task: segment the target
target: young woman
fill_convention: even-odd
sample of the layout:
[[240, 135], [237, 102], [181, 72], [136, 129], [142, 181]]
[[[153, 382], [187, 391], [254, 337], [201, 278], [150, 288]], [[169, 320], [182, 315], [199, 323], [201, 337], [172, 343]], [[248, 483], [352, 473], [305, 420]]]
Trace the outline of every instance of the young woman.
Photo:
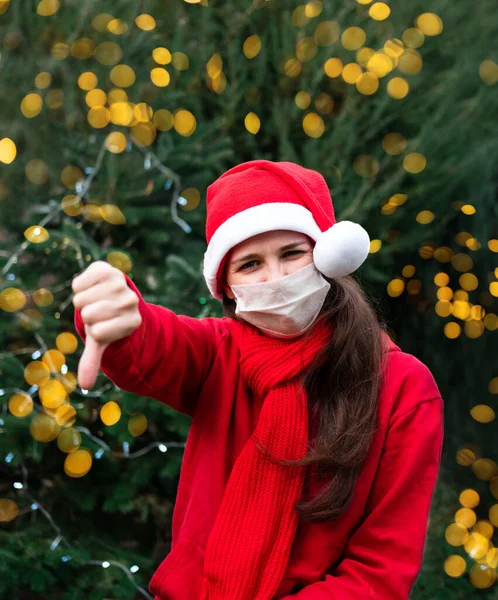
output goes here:
[[99, 368], [122, 389], [157, 399], [192, 418], [184, 455], [172, 525], [172, 547], [149, 583], [156, 600], [406, 600], [421, 568], [431, 503], [439, 468], [443, 437], [443, 400], [430, 370], [415, 357], [404, 352], [391, 340], [351, 274], [368, 258], [369, 236], [358, 223], [336, 222], [331, 197], [323, 176], [293, 163], [255, 160], [231, 168], [208, 188], [204, 275], [211, 294], [223, 302], [226, 317], [196, 319], [144, 301], [135, 284], [115, 268], [99, 260], [73, 281], [76, 329], [86, 344], [77, 375], [82, 388], [92, 388]]

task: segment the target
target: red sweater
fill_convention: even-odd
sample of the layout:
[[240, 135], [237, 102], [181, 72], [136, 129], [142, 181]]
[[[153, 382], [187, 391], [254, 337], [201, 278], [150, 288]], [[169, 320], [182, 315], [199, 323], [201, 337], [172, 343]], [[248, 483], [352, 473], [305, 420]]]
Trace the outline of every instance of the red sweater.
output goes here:
[[[379, 404], [379, 429], [358, 480], [352, 503], [344, 515], [329, 523], [299, 523], [287, 568], [274, 599], [321, 600], [403, 600], [407, 598], [421, 568], [431, 503], [439, 469], [443, 438], [443, 400], [430, 370], [414, 356], [403, 352], [395, 344], [389, 360], [385, 384]], [[240, 376], [238, 352], [230, 332], [233, 321], [228, 318], [195, 318], [176, 314], [167, 308], [145, 302], [135, 284], [126, 276], [127, 283], [139, 297], [143, 323], [130, 336], [109, 345], [104, 352], [101, 369], [119, 388], [159, 400], [192, 419], [184, 454], [172, 524], [172, 548], [152, 577], [149, 588], [157, 600], [199, 600], [202, 579], [204, 552], [233, 465], [258, 422], [262, 399], [255, 396]], [[325, 484], [306, 477], [303, 493], [313, 493]], [[75, 310], [75, 328], [84, 342], [85, 334], [80, 312]]]

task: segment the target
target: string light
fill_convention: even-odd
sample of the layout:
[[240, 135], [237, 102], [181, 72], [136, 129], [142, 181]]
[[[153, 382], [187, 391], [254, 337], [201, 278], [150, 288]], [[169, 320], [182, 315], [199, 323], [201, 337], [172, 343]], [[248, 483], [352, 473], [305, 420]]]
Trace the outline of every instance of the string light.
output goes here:
[[[30, 503], [28, 511], [39, 511], [47, 520], [55, 532], [56, 536], [50, 544], [50, 550], [54, 551], [62, 542], [70, 553], [73, 547], [64, 535], [52, 516], [48, 510], [35, 498], [28, 492], [28, 471], [21, 459], [22, 476], [23, 482], [14, 482], [13, 487], [17, 490], [22, 490], [22, 494], [27, 497]], [[138, 566], [134, 565], [129, 569], [124, 565], [118, 561], [112, 560], [99, 561], [95, 560], [78, 561], [82, 565], [95, 565], [103, 568], [116, 567], [123, 571], [133, 586], [142, 596], [148, 600], [154, 600], [154, 597], [149, 594], [143, 587], [137, 584], [133, 575], [139, 570]], [[70, 554], [66, 554], [60, 558], [62, 562], [67, 562], [73, 559]]]

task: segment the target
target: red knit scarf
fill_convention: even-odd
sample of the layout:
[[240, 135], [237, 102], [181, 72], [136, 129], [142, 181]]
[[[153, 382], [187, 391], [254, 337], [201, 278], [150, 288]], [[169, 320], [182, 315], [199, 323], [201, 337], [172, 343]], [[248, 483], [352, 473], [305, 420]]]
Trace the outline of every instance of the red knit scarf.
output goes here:
[[286, 568], [298, 522], [294, 506], [301, 496], [306, 467], [287, 467], [276, 465], [264, 457], [254, 444], [256, 437], [276, 459], [300, 459], [306, 454], [308, 442], [308, 404], [305, 390], [299, 391], [300, 375], [310, 364], [315, 356], [332, 334], [331, 327], [320, 321], [315, 324], [311, 333], [289, 340], [276, 339], [262, 334], [256, 327], [236, 321], [233, 325], [233, 334], [240, 350], [240, 364], [243, 377], [250, 388], [264, 400], [258, 423], [252, 437], [248, 440], [234, 465], [206, 548], [203, 585], [200, 600], [270, 600], [277, 590]]

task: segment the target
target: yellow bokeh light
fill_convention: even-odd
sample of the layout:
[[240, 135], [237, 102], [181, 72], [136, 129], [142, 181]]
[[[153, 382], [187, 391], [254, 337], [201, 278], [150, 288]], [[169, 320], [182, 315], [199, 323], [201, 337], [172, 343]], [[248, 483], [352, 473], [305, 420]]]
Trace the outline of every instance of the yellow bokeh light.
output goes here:
[[138, 27], [143, 30], [148, 31], [155, 29], [156, 25], [156, 21], [151, 15], [147, 14], [141, 14], [136, 17], [135, 22]]
[[74, 58], [78, 59], [83, 60], [91, 58], [95, 50], [95, 43], [93, 39], [89, 38], [81, 38], [73, 42], [70, 49], [71, 54]]
[[46, 72], [40, 72], [35, 78], [34, 82], [37, 89], [45, 89], [49, 87], [51, 83], [52, 79], [52, 77], [50, 73]]
[[295, 78], [299, 76], [301, 72], [302, 68], [300, 61], [295, 58], [290, 58], [284, 63], [283, 70], [286, 76], [293, 78]]
[[39, 386], [39, 395], [43, 406], [49, 409], [55, 409], [64, 404], [67, 398], [67, 394], [61, 383], [57, 379], [52, 379]]
[[201, 198], [200, 191], [196, 188], [191, 187], [186, 189], [181, 192], [180, 196], [186, 200], [186, 205], [180, 205], [181, 209], [185, 211], [191, 211], [198, 207], [200, 203]]
[[81, 169], [74, 165], [68, 165], [61, 171], [61, 180], [64, 185], [69, 188], [75, 188], [78, 183], [84, 181], [84, 175]]
[[77, 350], [78, 346], [78, 339], [73, 333], [69, 332], [64, 332], [59, 334], [56, 338], [56, 346], [62, 353], [67, 354], [72, 354]]
[[421, 224], [428, 224], [435, 220], [435, 214], [431, 211], [427, 210], [423, 210], [418, 213], [416, 217], [416, 221]]
[[252, 134], [256, 134], [260, 131], [261, 123], [259, 117], [253, 112], [249, 112], [246, 116], [244, 120], [244, 124], [247, 131]]
[[47, 230], [42, 226], [34, 225], [29, 227], [24, 231], [24, 235], [28, 241], [37, 244], [42, 243], [49, 239], [49, 234]]
[[109, 263], [116, 268], [125, 273], [129, 273], [132, 269], [132, 262], [129, 256], [123, 252], [119, 251], [113, 251], [107, 254], [106, 258]]
[[[498, 475], [498, 466], [493, 460], [485, 458], [481, 458], [473, 462], [472, 469], [475, 475], [480, 479], [484, 481], [489, 481]], [[495, 525], [496, 523], [492, 520]]]
[[323, 21], [317, 25], [314, 34], [314, 39], [318, 46], [324, 46], [322, 47], [330, 46], [337, 42], [339, 38], [340, 34], [340, 27], [338, 23], [334, 21]]
[[408, 28], [403, 32], [402, 36], [402, 40], [405, 45], [410, 48], [417, 48], [423, 45], [425, 40], [425, 36], [421, 30], [417, 28]]
[[54, 59], [60, 61], [64, 60], [68, 57], [70, 49], [68, 45], [64, 43], [57, 43], [52, 46], [51, 50], [51, 54]]
[[302, 27], [310, 22], [311, 18], [306, 14], [306, 5], [299, 5], [292, 13], [292, 23], [294, 27]]
[[79, 76], [78, 81], [78, 86], [83, 90], [88, 91], [93, 90], [97, 86], [98, 82], [98, 78], [94, 73], [90, 72], [84, 72]]
[[399, 133], [389, 133], [384, 136], [381, 143], [384, 150], [387, 154], [394, 156], [401, 154], [404, 152], [407, 146], [407, 141], [405, 137]]
[[129, 66], [124, 64], [120, 64], [115, 66], [110, 73], [110, 78], [114, 85], [124, 88], [129, 87], [135, 83], [136, 78], [134, 70]]
[[82, 199], [75, 195], [66, 195], [61, 201], [61, 207], [64, 213], [70, 216], [77, 216], [81, 214], [83, 210], [83, 205], [81, 200]]
[[52, 16], [57, 13], [60, 7], [60, 0], [41, 0], [37, 7], [37, 14], [44, 17], [48, 16]]
[[394, 66], [393, 59], [389, 55], [382, 51], [378, 51], [373, 54], [369, 59], [367, 63], [367, 69], [378, 77], [381, 78], [385, 76], [393, 70]]
[[342, 77], [347, 83], [351, 84], [355, 84], [361, 76], [363, 72], [361, 66], [356, 63], [352, 62], [344, 66], [342, 73]]
[[36, 93], [31, 93], [24, 97], [21, 103], [21, 111], [23, 115], [27, 118], [33, 118], [40, 114], [43, 104], [42, 99], [40, 95]]
[[122, 59], [123, 55], [123, 51], [119, 45], [114, 42], [106, 41], [98, 45], [95, 50], [94, 55], [98, 62], [104, 65], [109, 66], [116, 65]]
[[23, 291], [17, 288], [4, 288], [0, 293], [0, 308], [6, 312], [15, 312], [21, 310], [26, 304], [27, 300], [25, 295]]
[[382, 21], [388, 18], [391, 12], [390, 8], [386, 3], [382, 2], [375, 2], [369, 9], [369, 16], [373, 19], [378, 21]]
[[142, 414], [138, 414], [130, 417], [128, 424], [128, 430], [133, 437], [138, 437], [144, 433], [147, 429], [147, 418]]
[[189, 111], [184, 109], [177, 110], [174, 115], [174, 127], [177, 132], [181, 135], [186, 137], [191, 135], [195, 132], [197, 125], [196, 119], [194, 115]]
[[359, 92], [364, 95], [372, 95], [378, 90], [379, 86], [379, 78], [373, 73], [367, 72], [361, 74], [359, 78], [356, 81], [356, 86]]
[[388, 95], [394, 99], [402, 99], [406, 97], [409, 91], [409, 85], [405, 78], [399, 77], [393, 77], [388, 83], [387, 87], [387, 91]]
[[381, 249], [382, 245], [382, 241], [378, 239], [370, 240], [369, 253], [373, 253], [372, 254], [377, 252]]
[[131, 136], [134, 141], [144, 146], [148, 146], [152, 144], [155, 139], [157, 134], [155, 126], [152, 123], [148, 122], [146, 123], [139, 123], [132, 126], [131, 131]]
[[34, 416], [30, 423], [30, 433], [35, 440], [46, 443], [50, 442], [56, 439], [60, 432], [60, 427], [56, 421], [50, 416], [44, 413], [39, 413]]
[[474, 526], [477, 520], [477, 517], [474, 511], [469, 508], [463, 508], [458, 510], [455, 515], [455, 522], [460, 524], [468, 529]]
[[104, 219], [108, 222], [115, 225], [119, 225], [126, 222], [126, 218], [120, 209], [116, 205], [110, 204], [105, 204], [100, 207]]
[[475, 490], [471, 489], [467, 489], [462, 491], [459, 497], [459, 500], [462, 505], [467, 508], [473, 508], [477, 507], [480, 501], [479, 494]]
[[301, 63], [310, 61], [316, 56], [317, 52], [317, 45], [313, 37], [306, 37], [299, 40], [296, 44], [296, 57]]
[[427, 162], [426, 158], [423, 154], [414, 152], [409, 154], [404, 158], [403, 163], [403, 168], [408, 172], [413, 174], [417, 174], [421, 172], [425, 169]]
[[369, 155], [357, 155], [354, 159], [353, 163], [353, 167], [356, 173], [361, 177], [367, 178], [374, 177], [379, 171], [379, 163], [373, 156]]
[[324, 65], [324, 71], [328, 77], [333, 78], [339, 77], [342, 73], [344, 66], [342, 61], [338, 58], [329, 58]]
[[10, 413], [19, 418], [23, 418], [29, 415], [33, 410], [33, 401], [30, 395], [24, 392], [22, 393], [17, 393], [11, 396], [9, 400], [8, 406]]
[[411, 75], [417, 74], [421, 70], [423, 63], [422, 57], [416, 50], [412, 49], [406, 49], [400, 57], [398, 63], [397, 67], [400, 72], [404, 74]]
[[165, 65], [171, 63], [172, 59], [172, 55], [168, 49], [164, 47], [158, 47], [153, 50], [152, 55], [154, 61], [158, 64]]
[[107, 30], [115, 35], [122, 35], [128, 31], [128, 26], [125, 22], [120, 19], [112, 19], [107, 26]]
[[307, 109], [310, 105], [311, 101], [311, 96], [308, 92], [304, 91], [300, 91], [296, 94], [295, 98], [295, 102], [298, 107], [302, 110], [303, 110]]
[[362, 28], [358, 27], [348, 27], [342, 34], [341, 38], [341, 42], [344, 48], [348, 50], [356, 50], [365, 44], [366, 38], [366, 33]]
[[[19, 509], [17, 505], [13, 500], [6, 498], [0, 498], [0, 522], [5, 523], [13, 521], [17, 517], [19, 513]], [[2, 14], [2, 4], [0, 4], [0, 14]], [[8, 2], [7, 5], [8, 8]]]
[[[26, 176], [29, 181], [34, 184], [41, 185], [47, 182], [49, 174], [48, 167], [46, 163], [41, 159], [32, 159], [26, 164], [25, 169]], [[34, 233], [36, 234], [36, 230]]]
[[81, 444], [81, 436], [80, 432], [72, 427], [68, 427], [59, 433], [57, 440], [57, 446], [62, 452], [69, 453], [76, 452], [74, 451], [78, 450]]
[[172, 128], [174, 123], [174, 119], [173, 114], [169, 111], [165, 109], [158, 109], [154, 114], [153, 119], [153, 123], [156, 128], [161, 131], [168, 131]]
[[477, 563], [471, 567], [469, 574], [469, 581], [475, 588], [480, 589], [485, 589], [489, 588], [495, 584], [497, 578], [497, 574], [495, 569], [488, 566], [481, 565]]
[[103, 106], [95, 106], [90, 109], [87, 116], [89, 124], [93, 127], [97, 129], [104, 128], [109, 124], [110, 120], [110, 113], [108, 109]]
[[415, 18], [415, 26], [422, 31], [423, 34], [427, 36], [434, 36], [438, 35], [442, 32], [443, 28], [443, 24], [441, 18], [437, 15], [433, 13], [424, 13]]
[[112, 426], [118, 422], [121, 416], [121, 411], [120, 407], [117, 403], [113, 401], [109, 401], [101, 407], [100, 416], [103, 423], [108, 426]]
[[0, 140], [0, 162], [3, 162], [5, 164], [9, 164], [13, 162], [16, 157], [17, 153], [17, 149], [15, 143], [9, 138], [4, 138]]
[[469, 536], [467, 529], [462, 525], [458, 523], [454, 523], [447, 527], [445, 534], [445, 538], [448, 543], [449, 544], [456, 547], [464, 545], [467, 541]]
[[444, 565], [444, 569], [447, 575], [451, 577], [456, 578], [461, 577], [465, 573], [466, 569], [466, 564], [465, 559], [458, 555], [449, 555], [445, 560]]
[[64, 470], [67, 475], [74, 478], [83, 477], [90, 471], [92, 464], [92, 454], [85, 448], [80, 448], [67, 455], [64, 464]]
[[485, 84], [490, 85], [495, 85], [498, 81], [498, 64], [492, 60], [485, 60], [479, 64], [479, 75], [481, 79]]
[[400, 297], [403, 292], [405, 288], [405, 282], [401, 279], [398, 278], [391, 280], [387, 286], [387, 292], [390, 297]]
[[93, 17], [92, 24], [93, 28], [101, 33], [104, 33], [108, 31], [107, 27], [110, 22], [114, 19], [113, 15], [106, 13], [101, 13]]
[[173, 52], [172, 55], [172, 59], [171, 63], [175, 69], [182, 71], [188, 70], [189, 66], [189, 58], [185, 53], [181, 52]]
[[123, 133], [119, 132], [112, 132], [108, 134], [105, 143], [106, 147], [111, 153], [118, 154], [124, 151], [127, 145], [127, 141], [126, 137]]
[[487, 553], [489, 549], [489, 540], [481, 534], [476, 532], [469, 533], [469, 535], [467, 540], [464, 545], [466, 551], [472, 559], [478, 559], [484, 557]]
[[56, 349], [49, 349], [44, 353], [42, 357], [42, 361], [47, 367], [51, 373], [56, 373], [60, 372], [62, 367], [65, 363], [65, 356], [60, 350]]
[[151, 80], [156, 86], [161, 87], [165, 87], [169, 85], [170, 81], [170, 76], [169, 72], [165, 69], [160, 67], [157, 67], [151, 70], [150, 75]]
[[103, 90], [99, 89], [92, 89], [86, 94], [85, 99], [86, 103], [89, 107], [100, 106], [104, 106], [107, 101], [107, 95]]
[[325, 125], [323, 120], [321, 116], [313, 112], [309, 112], [304, 116], [302, 124], [305, 132], [308, 136], [314, 138], [318, 138], [322, 136], [325, 130]]
[[107, 100], [109, 105], [119, 102], [127, 102], [128, 98], [127, 92], [122, 89], [118, 88], [112, 88], [107, 95]]
[[245, 39], [243, 46], [243, 52], [246, 58], [251, 59], [255, 58], [259, 53], [261, 49], [261, 38], [257, 35], [252, 35]]
[[[75, 423], [76, 419], [76, 411], [74, 407], [68, 404], [64, 404], [56, 409], [54, 417], [58, 425], [62, 427], [71, 427]], [[75, 377], [74, 385], [74, 389], [75, 389], [77, 381]], [[67, 393], [73, 390], [69, 390], [65, 387]]]
[[121, 102], [120, 101], [113, 103], [110, 107], [110, 118], [111, 122], [117, 125], [126, 126], [130, 125], [134, 119], [134, 108], [132, 104], [127, 102]]

